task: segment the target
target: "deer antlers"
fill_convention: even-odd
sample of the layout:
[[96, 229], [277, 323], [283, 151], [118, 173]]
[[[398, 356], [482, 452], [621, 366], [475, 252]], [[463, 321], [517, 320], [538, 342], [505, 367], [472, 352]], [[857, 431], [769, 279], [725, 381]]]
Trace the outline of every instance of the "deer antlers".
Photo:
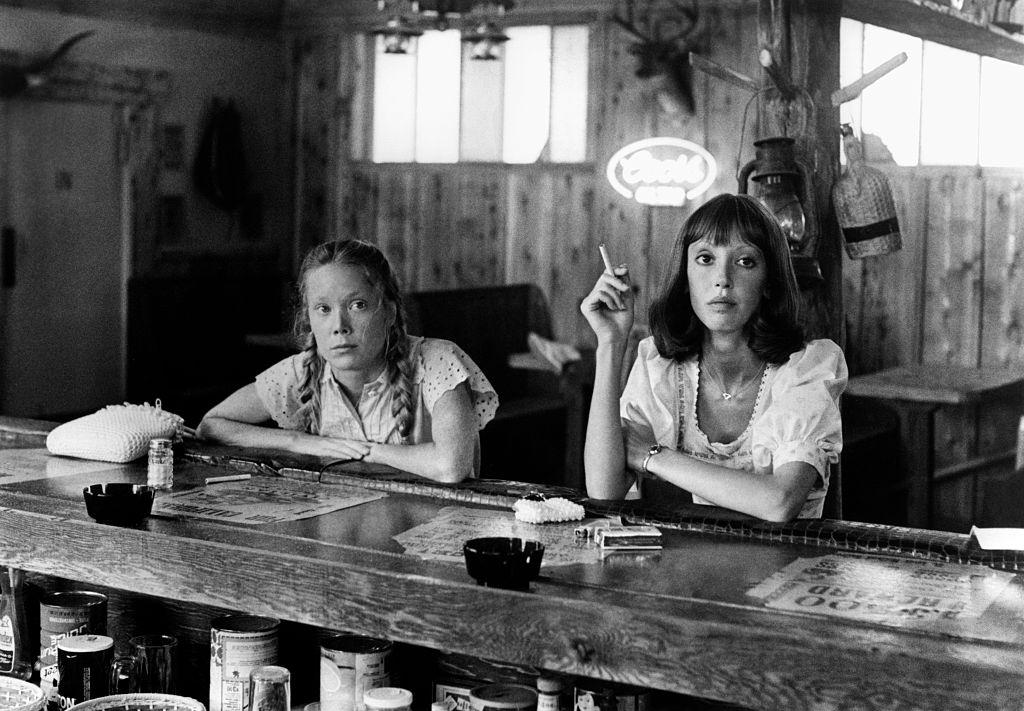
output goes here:
[[687, 4], [679, 0], [673, 0], [666, 9], [675, 11], [656, 14], [652, 7], [655, 0], [645, 0], [643, 7], [637, 7], [642, 0], [625, 0], [624, 15], [617, 9], [611, 19], [637, 40], [630, 48], [630, 52], [639, 59], [636, 75], [641, 78], [650, 78], [665, 74], [671, 81], [670, 90], [690, 114], [694, 112], [694, 101], [692, 91], [692, 80], [688, 56], [695, 47], [703, 26], [701, 15], [696, 0]]

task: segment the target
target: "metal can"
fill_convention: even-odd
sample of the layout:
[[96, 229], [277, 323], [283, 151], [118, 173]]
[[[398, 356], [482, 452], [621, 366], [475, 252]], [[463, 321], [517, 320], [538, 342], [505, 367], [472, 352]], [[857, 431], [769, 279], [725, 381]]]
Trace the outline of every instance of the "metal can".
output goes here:
[[56, 698], [58, 680], [57, 647], [59, 641], [68, 637], [87, 634], [102, 635], [106, 634], [107, 610], [107, 596], [100, 593], [88, 591], [58, 591], [45, 593], [40, 600], [40, 686], [47, 698]]
[[276, 665], [278, 653], [278, 633], [280, 622], [273, 618], [243, 615], [232, 615], [214, 619], [211, 626], [211, 657], [209, 711], [245, 711], [248, 707], [250, 673], [255, 667]]
[[359, 635], [345, 634], [331, 637], [321, 644], [320, 677], [320, 711], [365, 711], [364, 692], [369, 689], [389, 686], [390, 680], [388, 659], [393, 646], [390, 641]]
[[92, 699], [108, 695], [111, 670], [113, 658], [113, 640], [110, 636], [89, 634], [67, 637], [57, 642], [57, 650], [59, 677], [58, 692], [56, 704], [60, 711], [66, 711], [76, 704]]
[[470, 703], [473, 711], [535, 711], [537, 707], [537, 693], [533, 688], [523, 685], [498, 683], [485, 685], [473, 688], [470, 692]]

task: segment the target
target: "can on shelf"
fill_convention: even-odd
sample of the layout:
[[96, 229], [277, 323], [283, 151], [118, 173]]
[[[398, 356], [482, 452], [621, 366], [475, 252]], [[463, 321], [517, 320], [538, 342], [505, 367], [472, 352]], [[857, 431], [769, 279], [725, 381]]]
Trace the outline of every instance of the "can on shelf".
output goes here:
[[114, 649], [113, 639], [109, 636], [88, 634], [67, 637], [58, 641], [57, 646], [59, 677], [58, 692], [56, 704], [60, 711], [66, 711], [78, 703], [108, 695]]
[[40, 686], [48, 699], [56, 697], [58, 680], [57, 645], [59, 641], [68, 637], [90, 634], [101, 635], [106, 634], [107, 610], [107, 598], [104, 594], [88, 591], [51, 591], [43, 594], [40, 600]]
[[320, 677], [320, 711], [365, 711], [364, 692], [369, 689], [390, 686], [389, 659], [393, 644], [387, 640], [352, 634], [343, 634], [330, 637], [321, 644]]
[[256, 667], [277, 665], [278, 652], [278, 633], [280, 622], [273, 618], [244, 615], [231, 615], [214, 619], [211, 624], [211, 654], [209, 711], [246, 711], [248, 704], [250, 672]]
[[524, 685], [500, 683], [494, 683], [473, 688], [470, 692], [470, 703], [473, 711], [537, 711], [537, 692], [532, 688]]

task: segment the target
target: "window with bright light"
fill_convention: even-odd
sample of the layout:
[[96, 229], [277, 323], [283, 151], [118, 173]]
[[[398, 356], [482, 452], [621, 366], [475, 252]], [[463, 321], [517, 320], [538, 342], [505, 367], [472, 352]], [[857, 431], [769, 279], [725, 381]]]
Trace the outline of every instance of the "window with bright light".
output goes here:
[[472, 60], [470, 46], [462, 42], [458, 30], [428, 31], [419, 37], [411, 54], [390, 54], [383, 52], [383, 40], [378, 36], [374, 56], [372, 158], [374, 162], [452, 163], [462, 161], [517, 163], [556, 162], [583, 162], [586, 158], [589, 46], [588, 26], [514, 26], [504, 30], [509, 37], [498, 60]]
[[1024, 90], [1024, 66], [993, 59], [844, 18], [841, 25], [840, 83], [845, 86], [902, 51], [908, 55], [908, 61], [866, 89], [859, 98], [840, 107], [841, 122], [850, 123], [862, 138], [868, 161], [904, 165], [963, 165], [989, 167], [1024, 167], [1024, 144], [1019, 137], [1019, 121], [1015, 120]]

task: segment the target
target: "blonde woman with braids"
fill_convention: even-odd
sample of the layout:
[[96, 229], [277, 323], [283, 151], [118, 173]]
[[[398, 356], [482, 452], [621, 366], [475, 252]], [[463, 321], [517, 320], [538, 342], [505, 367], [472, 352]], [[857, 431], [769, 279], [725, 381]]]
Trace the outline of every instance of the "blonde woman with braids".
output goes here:
[[[307, 254], [300, 270], [294, 334], [303, 351], [272, 366], [208, 412], [197, 430], [204, 439], [235, 445], [281, 449], [292, 452], [383, 464], [445, 483], [457, 483], [479, 471], [479, 432], [493, 417], [499, 402], [493, 388], [473, 361], [453, 342], [407, 335], [401, 295], [388, 261], [375, 246], [355, 240], [322, 243]], [[272, 419], [280, 428], [263, 426]]]

